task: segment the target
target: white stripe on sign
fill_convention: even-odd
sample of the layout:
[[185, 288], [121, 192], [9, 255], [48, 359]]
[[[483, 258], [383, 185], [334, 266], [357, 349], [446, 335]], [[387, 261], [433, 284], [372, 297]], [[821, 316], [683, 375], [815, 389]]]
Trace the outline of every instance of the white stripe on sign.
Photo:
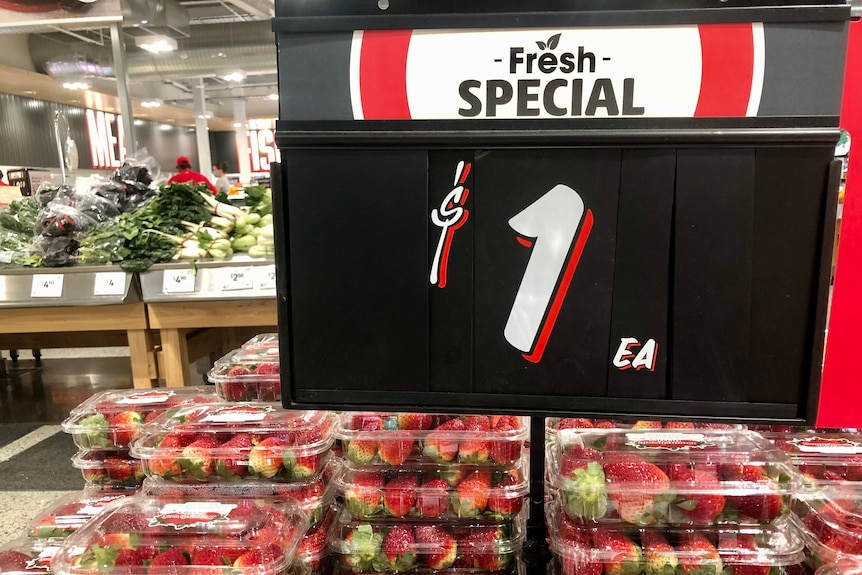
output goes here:
[[351, 102], [354, 120], [364, 120], [364, 115], [361, 97], [360, 68], [363, 34], [363, 30], [358, 30], [353, 33], [351, 45], [350, 58], [350, 90]]
[[753, 45], [753, 64], [752, 83], [749, 102], [747, 109], [746, 116], [751, 117], [757, 116], [761, 99], [765, 69], [765, 40], [763, 27], [762, 23], [752, 23]]
[[38, 428], [15, 441], [0, 448], [0, 462], [4, 462], [45, 440], [61, 431], [61, 425], [47, 425]]

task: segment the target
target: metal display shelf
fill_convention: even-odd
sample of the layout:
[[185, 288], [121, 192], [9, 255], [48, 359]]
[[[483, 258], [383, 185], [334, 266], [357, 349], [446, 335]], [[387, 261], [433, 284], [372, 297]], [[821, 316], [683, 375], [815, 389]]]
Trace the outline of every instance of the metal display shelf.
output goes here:
[[23, 308], [91, 306], [133, 303], [141, 301], [139, 290], [133, 283], [134, 275], [112, 266], [78, 266], [66, 268], [43, 268], [37, 269], [25, 268], [0, 270], [0, 308]]
[[193, 268], [189, 262], [181, 262], [155, 265], [147, 271], [140, 274], [143, 301], [147, 303], [260, 299], [274, 299], [276, 295], [275, 266], [274, 260], [255, 258], [240, 254], [228, 260], [197, 262]]

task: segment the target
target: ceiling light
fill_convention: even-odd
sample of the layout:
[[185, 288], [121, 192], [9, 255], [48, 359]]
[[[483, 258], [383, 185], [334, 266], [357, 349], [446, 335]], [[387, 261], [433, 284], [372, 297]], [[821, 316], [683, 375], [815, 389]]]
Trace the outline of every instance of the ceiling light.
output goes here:
[[271, 100], [275, 101], [279, 100], [279, 95], [276, 93], [272, 93], [268, 95], [268, 99]]
[[86, 82], [64, 82], [62, 86], [66, 89], [75, 90], [86, 90], [90, 88], [90, 85]]
[[158, 99], [150, 99], [148, 100], [144, 100], [140, 102], [140, 105], [145, 108], [157, 108], [162, 105], [162, 101]]
[[159, 129], [163, 131], [168, 131], [172, 129], [173, 127], [170, 125], [166, 125], [164, 124], [159, 126]]
[[135, 38], [135, 43], [137, 47], [152, 53], [163, 53], [176, 50], [178, 46], [176, 40], [170, 37], [161, 35], [149, 35], [145, 36], [140, 36]]
[[200, 119], [209, 119], [213, 117], [213, 114], [208, 112], [204, 113], [197, 116]]
[[137, 120], [134, 120], [134, 125], [137, 126], [142, 126], [144, 123], [144, 121], [139, 119], [135, 119]]
[[234, 122], [233, 125], [234, 128], [239, 128], [243, 125], [239, 122]]
[[234, 72], [223, 76], [223, 80], [230, 82], [239, 82], [244, 81], [245, 77], [244, 73], [237, 71], [239, 72]]

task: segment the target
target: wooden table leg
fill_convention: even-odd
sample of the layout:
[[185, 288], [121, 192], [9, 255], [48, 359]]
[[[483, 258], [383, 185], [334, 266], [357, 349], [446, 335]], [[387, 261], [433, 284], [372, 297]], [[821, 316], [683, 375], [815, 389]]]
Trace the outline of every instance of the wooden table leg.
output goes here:
[[181, 387], [190, 385], [188, 348], [185, 330], [174, 328], [160, 329], [162, 351], [164, 360], [164, 375], [167, 387]]
[[155, 367], [155, 361], [151, 336], [149, 330], [128, 330], [127, 333], [134, 386], [136, 388], [151, 388], [156, 386], [154, 380], [157, 379], [157, 371]]

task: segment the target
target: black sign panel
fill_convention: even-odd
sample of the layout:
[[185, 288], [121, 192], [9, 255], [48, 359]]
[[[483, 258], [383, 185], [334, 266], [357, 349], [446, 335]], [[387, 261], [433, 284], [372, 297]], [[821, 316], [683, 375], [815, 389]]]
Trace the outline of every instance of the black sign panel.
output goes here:
[[812, 351], [817, 345], [815, 317], [823, 296], [817, 292], [827, 213], [831, 146], [777, 146], [660, 148], [584, 147], [485, 149], [286, 149], [279, 179], [286, 183], [278, 211], [287, 231], [278, 252], [283, 324], [285, 395], [294, 406], [320, 406], [521, 411], [525, 413], [579, 412], [593, 414], [674, 415], [801, 421], [811, 386]]

